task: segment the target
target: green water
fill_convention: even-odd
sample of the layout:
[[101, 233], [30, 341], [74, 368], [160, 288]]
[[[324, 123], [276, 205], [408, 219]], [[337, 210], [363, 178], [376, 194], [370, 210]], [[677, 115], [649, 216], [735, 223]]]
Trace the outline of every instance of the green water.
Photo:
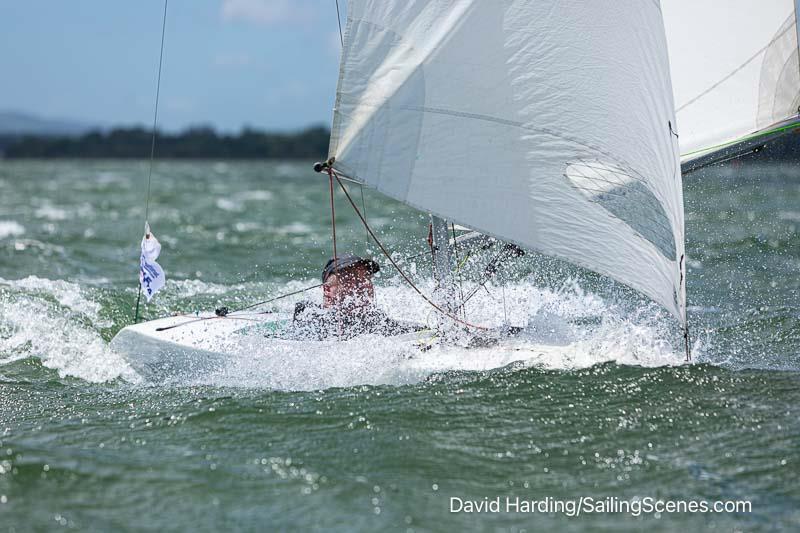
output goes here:
[[[401, 359], [425, 354], [397, 354], [390, 342], [364, 344], [352, 352], [330, 350], [326, 365], [304, 364], [304, 349], [238, 361], [222, 371], [165, 384], [137, 375], [107, 343], [131, 318], [136, 292], [137, 244], [142, 232], [144, 163], [108, 162], [0, 162], [0, 531], [69, 528], [84, 530], [513, 530], [797, 530], [800, 518], [800, 176], [795, 167], [727, 168], [692, 177], [686, 184], [689, 313], [693, 329], [693, 364], [683, 364], [680, 331], [664, 311], [616, 285], [551, 260], [530, 256], [505, 274], [509, 285], [490, 284], [467, 311], [471, 318], [552, 325], [555, 337], [572, 347], [563, 358], [484, 371], [449, 370], [445, 364], [425, 378], [398, 380], [388, 370]], [[315, 283], [321, 266], [331, 253], [327, 183], [309, 171], [309, 163], [157, 163], [149, 221], [163, 245], [161, 260], [169, 284], [144, 311], [145, 317], [247, 303]], [[516, 498], [592, 499], [751, 500], [751, 512], [630, 514], [450, 513], [450, 499]], [[365, 190], [366, 213], [372, 225], [424, 289], [430, 288], [427, 258], [406, 259], [425, 251], [426, 217]], [[378, 288], [379, 303], [393, 315], [425, 320], [428, 310], [383, 262]], [[339, 248], [376, 255], [341, 196], [337, 201]], [[476, 356], [466, 349], [454, 360], [467, 361]]]

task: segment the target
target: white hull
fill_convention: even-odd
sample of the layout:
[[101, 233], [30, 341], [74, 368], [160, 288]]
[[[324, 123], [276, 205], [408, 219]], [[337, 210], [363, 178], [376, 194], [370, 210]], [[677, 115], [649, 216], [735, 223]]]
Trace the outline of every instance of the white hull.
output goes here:
[[436, 344], [430, 330], [391, 337], [370, 335], [348, 340], [288, 340], [272, 336], [290, 323], [284, 316], [253, 314], [220, 318], [206, 314], [197, 316], [179, 316], [163, 318], [126, 327], [111, 341], [111, 348], [121, 354], [136, 372], [149, 380], [161, 381], [166, 379], [187, 378], [203, 383], [203, 375], [231, 375], [234, 383], [239, 379], [277, 388], [320, 388], [371, 383], [397, 384], [418, 382], [435, 373], [449, 371], [486, 371], [518, 362], [539, 366], [584, 366], [585, 362], [576, 360], [576, 346], [537, 342], [525, 335], [502, 339], [498, 345], [478, 348]]
[[[197, 376], [221, 369], [231, 358], [246, 357], [255, 359], [266, 353], [274, 353], [282, 348], [296, 349], [300, 346], [328, 346], [338, 341], [291, 340], [274, 337], [268, 333], [278, 332], [287, 326], [290, 321], [285, 317], [269, 314], [253, 314], [218, 317], [210, 313], [167, 317], [125, 327], [111, 340], [110, 347], [122, 356], [139, 375], [160, 378], [188, 375]], [[410, 333], [391, 337], [392, 341], [417, 350], [431, 334]]]
[[226, 355], [225, 346], [233, 336], [256, 325], [275, 323], [275, 318], [269, 315], [250, 315], [246, 317], [218, 317], [208, 313], [195, 316], [191, 315], [173, 316], [145, 322], [125, 327], [113, 338], [110, 345], [113, 350], [122, 355], [137, 373], [147, 376], [155, 375], [163, 377], [185, 374], [199, 374], [213, 371], [224, 363]]

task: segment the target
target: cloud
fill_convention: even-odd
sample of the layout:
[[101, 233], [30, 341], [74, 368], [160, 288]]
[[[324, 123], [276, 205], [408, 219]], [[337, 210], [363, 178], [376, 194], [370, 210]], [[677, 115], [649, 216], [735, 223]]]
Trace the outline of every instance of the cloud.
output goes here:
[[228, 22], [237, 21], [244, 21], [266, 26], [270, 26], [285, 23], [302, 22], [307, 20], [315, 15], [315, 11], [307, 1], [301, 0], [223, 0], [221, 8], [221, 16], [223, 20]]

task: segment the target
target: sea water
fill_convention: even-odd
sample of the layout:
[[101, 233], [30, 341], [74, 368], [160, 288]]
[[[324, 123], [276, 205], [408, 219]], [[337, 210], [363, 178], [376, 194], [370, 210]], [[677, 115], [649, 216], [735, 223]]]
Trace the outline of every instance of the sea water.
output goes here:
[[[800, 237], [800, 178], [793, 166], [741, 166], [710, 170], [686, 178], [688, 289], [692, 362], [686, 364], [680, 326], [662, 309], [621, 286], [553, 260], [529, 254], [478, 291], [465, 309], [470, 322], [526, 326], [525, 338], [480, 351], [454, 347], [423, 352], [375, 336], [345, 345], [309, 343], [277, 350], [265, 338], [253, 339], [252, 349], [214, 371], [165, 382], [137, 374], [108, 344], [116, 332], [133, 321], [147, 167], [145, 162], [5, 161], [0, 162], [0, 531], [68, 527], [93, 530], [179, 529], [502, 530], [795, 529], [800, 520]], [[183, 312], [241, 306], [318, 283], [321, 267], [332, 254], [327, 182], [311, 171], [311, 162], [163, 162], [155, 164], [149, 222], [164, 247], [159, 261], [168, 274], [167, 287], [142, 311], [145, 319]], [[426, 217], [370, 191], [350, 190], [381, 239], [424, 291], [432, 290]], [[436, 317], [381, 256], [341, 195], [336, 210], [338, 250], [376, 257], [383, 267], [376, 281], [379, 305], [394, 317], [435, 324]], [[646, 501], [751, 501], [750, 510], [718, 513], [642, 510]], [[458, 286], [467, 295], [476, 285], [491, 254], [466, 260]], [[602, 512], [568, 513], [582, 498], [607, 504]], [[289, 313], [299, 298], [319, 299], [314, 291], [274, 303], [274, 311]], [[453, 511], [453, 502], [488, 502], [479, 512]], [[508, 502], [523, 502], [533, 513], [505, 508]], [[556, 352], [535, 352], [537, 346], [557, 347]]]

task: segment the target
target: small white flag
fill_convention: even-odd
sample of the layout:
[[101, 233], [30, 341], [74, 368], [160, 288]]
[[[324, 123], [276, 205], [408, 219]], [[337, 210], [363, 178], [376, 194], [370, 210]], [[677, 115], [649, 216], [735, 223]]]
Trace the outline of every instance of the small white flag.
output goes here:
[[160, 290], [165, 284], [165, 274], [162, 268], [156, 261], [161, 250], [161, 246], [159, 242], [150, 230], [149, 224], [145, 224], [145, 234], [141, 243], [140, 272], [140, 283], [148, 303], [158, 290]]

